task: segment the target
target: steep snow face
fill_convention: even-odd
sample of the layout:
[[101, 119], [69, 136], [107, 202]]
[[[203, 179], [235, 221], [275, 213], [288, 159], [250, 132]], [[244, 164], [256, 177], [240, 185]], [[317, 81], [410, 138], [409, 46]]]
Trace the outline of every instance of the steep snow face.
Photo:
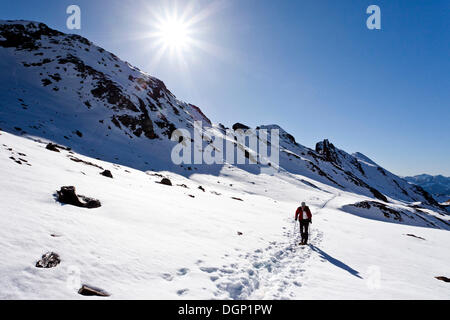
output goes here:
[[[0, 84], [2, 88], [0, 103], [0, 129], [34, 138], [50, 140], [60, 144], [70, 146], [73, 150], [91, 157], [122, 164], [141, 170], [168, 170], [186, 175], [201, 173], [220, 175], [225, 167], [234, 163], [211, 165], [175, 165], [171, 159], [171, 152], [177, 141], [169, 141], [175, 129], [185, 129], [194, 137], [194, 121], [201, 121], [208, 130], [199, 129], [204, 135], [202, 144], [205, 148], [215, 135], [232, 143], [234, 149], [243, 149], [248, 160], [257, 159], [257, 150], [240, 142], [234, 134], [226, 135], [224, 126], [213, 124], [198, 107], [178, 100], [166, 87], [163, 82], [141, 71], [78, 35], [68, 35], [52, 29], [41, 23], [26, 21], [0, 21], [0, 28]], [[424, 207], [437, 206], [433, 198], [419, 187], [413, 186], [379, 166], [361, 154], [351, 155], [337, 148], [327, 140], [318, 143], [314, 151], [296, 142], [295, 138], [277, 125], [260, 126], [249, 135], [260, 139], [260, 129], [280, 131], [280, 149], [279, 165], [271, 163], [271, 168], [297, 176], [301, 175], [305, 185], [314, 186], [316, 181], [348, 191], [371, 197], [384, 202], [404, 201], [409, 202], [421, 202]], [[268, 167], [255, 160], [258, 164], [236, 166], [251, 173], [258, 174]], [[226, 150], [220, 147], [213, 149], [222, 159]], [[234, 124], [233, 129], [250, 129], [242, 124]]]

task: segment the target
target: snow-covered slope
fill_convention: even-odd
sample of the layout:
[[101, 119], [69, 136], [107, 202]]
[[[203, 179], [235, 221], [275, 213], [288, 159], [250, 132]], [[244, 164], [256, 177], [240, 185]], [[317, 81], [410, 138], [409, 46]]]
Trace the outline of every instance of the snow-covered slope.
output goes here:
[[[146, 172], [90, 158], [65, 150], [58, 152], [47, 150], [45, 144], [0, 131], [0, 198], [0, 220], [2, 224], [0, 235], [2, 258], [0, 262], [0, 299], [85, 299], [76, 292], [84, 284], [103, 289], [113, 299], [130, 298], [257, 299], [392, 298], [417, 299], [448, 298], [448, 284], [438, 280], [435, 276], [447, 276], [450, 262], [450, 232], [433, 226], [425, 228], [398, 223], [394, 215], [390, 220], [380, 212], [350, 214], [341, 209], [354, 203], [372, 200], [316, 181], [317, 188], [309, 187], [286, 172], [275, 176], [253, 175], [235, 167], [226, 167], [221, 176], [194, 174], [189, 178], [170, 172]], [[310, 247], [296, 246], [299, 240], [292, 217], [300, 198], [310, 205], [313, 214]], [[75, 185], [78, 193], [101, 200], [102, 208], [88, 209], [58, 203], [53, 196], [57, 190], [66, 185]], [[36, 268], [35, 264], [48, 251], [60, 255], [61, 263], [51, 269]], [[391, 205], [396, 209], [414, 215], [410, 208], [400, 205]], [[160, 185], [161, 176], [168, 177], [174, 186]], [[111, 170], [113, 179], [100, 175], [103, 169]]]
[[[139, 70], [80, 36], [63, 34], [37, 22], [21, 21], [0, 21], [0, 206], [2, 257], [0, 264], [0, 298], [83, 298], [76, 293], [82, 283], [98, 287], [110, 293], [112, 298], [443, 298], [449, 295], [447, 285], [433, 277], [445, 275], [449, 261], [449, 217], [427, 192], [391, 173], [360, 153], [351, 155], [324, 140], [311, 149], [296, 142], [294, 137], [277, 125], [256, 127], [249, 135], [261, 139], [261, 129], [278, 129], [280, 133], [280, 164], [270, 164], [278, 171], [274, 174], [262, 164], [174, 165], [170, 156], [176, 141], [170, 140], [175, 129], [184, 129], [193, 134], [195, 120], [203, 121], [204, 147], [216, 136], [232, 142], [233, 148], [244, 149], [249, 160], [257, 153], [235, 139], [237, 134], [227, 135], [224, 126], [212, 123], [198, 107], [178, 100], [161, 81]], [[292, 218], [298, 203], [305, 200], [314, 212], [310, 247], [299, 248]], [[101, 208], [89, 209], [59, 204], [54, 195], [63, 186], [75, 186], [78, 193], [101, 200]], [[35, 264], [46, 251], [60, 254], [61, 263], [52, 269], [35, 268]], [[45, 148], [49, 141], [72, 149], [55, 147], [58, 153]], [[173, 186], [157, 184], [163, 177], [170, 178]], [[112, 171], [112, 179], [99, 174], [105, 169]], [[216, 153], [223, 155], [226, 150], [217, 148]], [[243, 124], [235, 124], [234, 129], [245, 128]]]

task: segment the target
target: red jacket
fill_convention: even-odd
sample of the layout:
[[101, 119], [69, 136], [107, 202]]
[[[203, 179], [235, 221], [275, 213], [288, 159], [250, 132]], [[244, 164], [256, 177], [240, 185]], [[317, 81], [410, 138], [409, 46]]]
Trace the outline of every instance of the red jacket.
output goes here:
[[[295, 214], [295, 218], [296, 220], [299, 219], [301, 221], [303, 218], [303, 211], [302, 207], [298, 207]], [[308, 219], [312, 219], [312, 215], [310, 210], [308, 206], [305, 206], [305, 211], [307, 215]]]

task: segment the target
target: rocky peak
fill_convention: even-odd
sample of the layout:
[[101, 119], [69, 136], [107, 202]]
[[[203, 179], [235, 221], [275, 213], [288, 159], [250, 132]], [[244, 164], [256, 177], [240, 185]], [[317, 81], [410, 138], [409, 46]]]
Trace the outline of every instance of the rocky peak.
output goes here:
[[337, 150], [334, 145], [327, 139], [324, 140], [316, 144], [315, 151], [319, 154], [323, 156], [326, 161], [335, 163], [339, 163], [339, 159], [338, 157]]
[[19, 20], [20, 21], [15, 21], [7, 20], [9, 21], [0, 20], [0, 30], [1, 34], [0, 43], [0, 47], [11, 48], [9, 47], [14, 47], [20, 50], [34, 50], [38, 48], [36, 41], [41, 40], [42, 36], [47, 36], [47, 37], [63, 35], [61, 32], [51, 29], [47, 26], [45, 24], [36, 22]]

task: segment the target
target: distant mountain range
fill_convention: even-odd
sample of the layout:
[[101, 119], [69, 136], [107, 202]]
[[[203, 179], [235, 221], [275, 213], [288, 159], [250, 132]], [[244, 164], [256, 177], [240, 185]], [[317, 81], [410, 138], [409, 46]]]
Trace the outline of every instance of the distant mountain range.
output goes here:
[[404, 179], [411, 183], [421, 186], [425, 190], [432, 194], [435, 199], [442, 203], [450, 201], [450, 177], [446, 177], [439, 175], [434, 176], [426, 174], [422, 174], [420, 175], [405, 177]]

